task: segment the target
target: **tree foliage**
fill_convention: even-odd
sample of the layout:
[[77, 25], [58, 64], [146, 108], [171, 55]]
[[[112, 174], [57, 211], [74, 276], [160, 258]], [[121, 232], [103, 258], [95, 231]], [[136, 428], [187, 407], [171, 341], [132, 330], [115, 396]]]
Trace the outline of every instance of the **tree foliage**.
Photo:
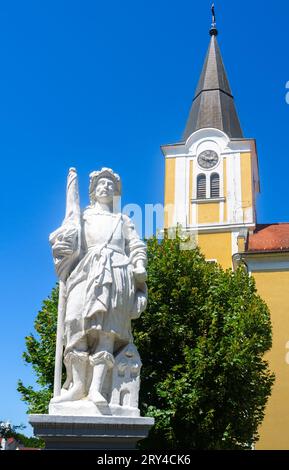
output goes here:
[[274, 380], [263, 354], [271, 348], [271, 326], [268, 308], [257, 294], [254, 279], [248, 276], [242, 268], [234, 272], [230, 270], [225, 271], [219, 266], [207, 262], [197, 249], [182, 252], [178, 239], [172, 240], [166, 239], [160, 243], [156, 239], [148, 240], [149, 307], [135, 325], [134, 332], [135, 341], [143, 361], [141, 400], [142, 412], [156, 417], [156, 425], [147, 441], [146, 446], [183, 447], [199, 449], [249, 449], [258, 437], [258, 428], [263, 419], [265, 405]]
[[56, 342], [57, 319], [58, 299], [58, 284], [52, 291], [51, 296], [44, 301], [41, 310], [39, 311], [34, 324], [36, 334], [31, 334], [25, 338], [26, 342], [26, 350], [23, 354], [24, 361], [28, 364], [31, 364], [36, 374], [36, 381], [39, 386], [36, 390], [31, 386], [25, 386], [20, 379], [18, 383], [18, 389], [24, 401], [28, 403], [28, 413], [47, 413], [49, 401], [52, 397], [54, 374], [55, 346]]
[[[249, 449], [258, 438], [258, 428], [263, 419], [265, 406], [274, 380], [264, 356], [271, 346], [271, 326], [268, 308], [256, 291], [254, 279], [248, 276], [241, 267], [235, 273], [230, 270], [225, 271], [218, 265], [207, 263], [198, 249], [182, 251], [178, 237], [172, 240], [167, 238], [160, 242], [154, 238], [148, 240], [148, 283], [149, 297], [148, 308], [134, 324], [134, 338], [143, 362], [140, 398], [142, 414], [155, 417], [156, 423], [148, 438], [141, 445], [150, 448], [233, 449]], [[26, 338], [27, 351], [23, 354], [25, 361], [31, 363], [36, 373], [40, 391], [19, 383], [19, 389], [31, 412], [45, 412], [52, 392], [57, 311], [57, 287], [36, 317], [35, 328], [38, 336], [31, 335]]]
[[6, 438], [14, 437], [17, 432], [17, 429], [23, 429], [24, 427], [24, 425], [16, 425], [18, 426], [13, 425], [8, 421], [6, 422], [2, 420], [0, 420], [0, 437], [3, 438], [8, 439]]

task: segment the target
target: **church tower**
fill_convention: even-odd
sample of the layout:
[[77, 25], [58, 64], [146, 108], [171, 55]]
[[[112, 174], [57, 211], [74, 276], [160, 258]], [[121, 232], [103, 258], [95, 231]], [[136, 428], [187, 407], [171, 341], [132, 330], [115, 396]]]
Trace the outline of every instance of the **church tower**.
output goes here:
[[256, 225], [256, 197], [259, 192], [258, 160], [255, 140], [244, 138], [217, 39], [218, 33], [213, 9], [213, 20], [210, 32], [210, 44], [182, 138], [178, 143], [161, 146], [165, 159], [165, 229], [179, 224], [188, 231], [197, 234], [197, 242], [208, 260], [214, 260], [226, 267], [232, 267], [232, 256], [239, 251], [238, 246], [246, 237], [248, 232], [254, 232]]
[[214, 8], [212, 8], [213, 20], [210, 32], [211, 38], [207, 54], [182, 139], [178, 143], [161, 146], [165, 159], [165, 228], [175, 227], [178, 223], [196, 238], [197, 243], [208, 261], [215, 261], [225, 268], [236, 267], [242, 264], [255, 279], [257, 290], [268, 306], [271, 314], [273, 337], [272, 349], [265, 356], [276, 377], [271, 396], [268, 401], [264, 420], [260, 429], [260, 439], [255, 448], [261, 450], [289, 450], [288, 420], [289, 412], [289, 256], [289, 223], [257, 224], [256, 215], [256, 198], [259, 192], [259, 181], [258, 160], [255, 139], [244, 138], [234, 100], [218, 44]]

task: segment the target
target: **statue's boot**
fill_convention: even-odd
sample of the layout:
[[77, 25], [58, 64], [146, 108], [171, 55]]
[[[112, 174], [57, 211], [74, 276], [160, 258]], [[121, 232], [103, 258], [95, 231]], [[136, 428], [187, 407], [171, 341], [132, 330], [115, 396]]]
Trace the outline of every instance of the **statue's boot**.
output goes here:
[[89, 391], [88, 398], [96, 404], [103, 404], [103, 405], [107, 404], [107, 401], [101, 393], [104, 381], [107, 373], [109, 369], [113, 367], [114, 363], [114, 359], [113, 355], [107, 352], [103, 351], [97, 353], [90, 357], [90, 363], [93, 368], [93, 372], [92, 379]]
[[68, 389], [62, 388], [60, 396], [54, 397], [51, 401], [51, 403], [57, 403], [62, 402], [73, 401], [81, 399], [85, 396], [86, 384], [86, 379], [88, 359], [88, 353], [84, 352], [80, 352], [72, 351], [66, 355], [64, 362], [66, 366], [67, 370], [71, 370], [72, 381], [70, 386]]

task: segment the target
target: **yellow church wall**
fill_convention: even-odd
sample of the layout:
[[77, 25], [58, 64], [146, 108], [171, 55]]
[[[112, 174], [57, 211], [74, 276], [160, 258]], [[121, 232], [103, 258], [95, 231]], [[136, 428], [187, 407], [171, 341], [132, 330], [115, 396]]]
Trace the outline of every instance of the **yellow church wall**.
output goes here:
[[232, 267], [231, 235], [232, 236], [230, 232], [225, 232], [221, 233], [198, 234], [197, 242], [202, 252], [209, 261], [214, 259], [226, 269]]
[[165, 160], [165, 200], [164, 227], [167, 228], [173, 226], [174, 209], [175, 199], [175, 174], [176, 158], [170, 158]]
[[197, 216], [198, 224], [218, 223], [220, 219], [220, 207], [219, 203], [207, 203], [205, 204], [198, 204], [197, 207]]
[[[264, 420], [260, 430], [260, 440], [256, 446], [256, 450], [289, 450], [289, 343], [289, 271], [270, 272], [266, 272], [257, 272], [253, 273], [260, 296], [264, 299], [270, 309], [273, 331], [273, 345], [271, 351], [265, 356], [269, 360], [270, 368], [275, 374], [276, 378], [273, 388], [272, 394], [268, 401]], [[286, 364], [286, 353], [288, 362]]]
[[241, 153], [241, 177], [242, 199], [242, 207], [244, 210], [253, 206], [253, 199], [252, 176], [252, 158], [251, 153]]

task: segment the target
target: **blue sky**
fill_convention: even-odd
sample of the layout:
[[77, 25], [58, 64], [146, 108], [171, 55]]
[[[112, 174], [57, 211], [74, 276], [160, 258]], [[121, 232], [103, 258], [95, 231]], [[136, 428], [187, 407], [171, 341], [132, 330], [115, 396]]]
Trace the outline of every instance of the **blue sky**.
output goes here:
[[[10, 0], [0, 4], [0, 133], [1, 189], [0, 201], [2, 220], [0, 238], [1, 272], [1, 361], [0, 418], [8, 419], [15, 424], [26, 423], [26, 405], [21, 402], [15, 386], [19, 377], [27, 384], [33, 382], [33, 375], [29, 367], [24, 365], [21, 355], [25, 347], [24, 339], [33, 329], [33, 322], [43, 300], [50, 292], [56, 281], [47, 235], [60, 224], [64, 215], [65, 181], [68, 168], [73, 165], [78, 169], [83, 206], [88, 202], [88, 173], [103, 166], [111, 167], [121, 174], [123, 182], [123, 203], [163, 203], [164, 160], [159, 148], [161, 144], [177, 142], [181, 137], [209, 42], [210, 1], [174, 0], [113, 0], [104, 2], [89, 0], [25, 0]], [[288, 193], [289, 151], [287, 140], [289, 120], [289, 106], [285, 100], [285, 85], [289, 78], [287, 0], [264, 2], [217, 0], [216, 5], [220, 45], [245, 136], [257, 138], [262, 193], [258, 202], [258, 222], [264, 223], [289, 221]]]

